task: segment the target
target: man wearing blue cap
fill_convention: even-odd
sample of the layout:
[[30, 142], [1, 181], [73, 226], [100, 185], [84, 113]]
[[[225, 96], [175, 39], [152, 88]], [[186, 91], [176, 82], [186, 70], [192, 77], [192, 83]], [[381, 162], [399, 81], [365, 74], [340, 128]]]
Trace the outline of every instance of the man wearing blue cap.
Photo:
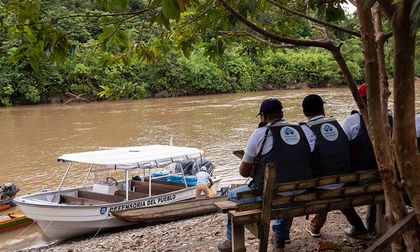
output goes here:
[[[311, 154], [310, 147], [306, 136], [299, 125], [287, 123], [283, 120], [283, 107], [280, 101], [274, 98], [267, 98], [261, 104], [258, 115], [260, 119], [259, 127], [253, 132], [248, 141], [239, 169], [240, 176], [253, 179], [249, 185], [244, 185], [236, 188], [229, 193], [228, 199], [236, 202], [243, 203], [254, 201], [261, 201], [260, 196], [253, 199], [237, 200], [237, 193], [263, 187], [265, 167], [266, 163], [273, 163], [277, 166], [276, 183], [286, 182], [312, 178], [311, 167], [310, 168]], [[287, 219], [277, 219], [272, 227], [274, 235], [274, 246], [273, 251], [282, 251], [289, 234], [289, 224]], [[226, 233], [226, 240], [218, 245], [219, 251], [227, 252], [232, 250], [231, 237], [231, 222], [228, 217]], [[301, 193], [303, 191], [284, 192], [285, 195]], [[296, 169], [297, 165], [301, 169]]]

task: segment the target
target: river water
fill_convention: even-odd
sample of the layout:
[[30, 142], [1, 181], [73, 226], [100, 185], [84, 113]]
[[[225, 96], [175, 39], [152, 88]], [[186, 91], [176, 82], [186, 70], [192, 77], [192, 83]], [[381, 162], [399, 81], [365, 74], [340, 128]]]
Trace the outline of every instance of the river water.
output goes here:
[[[205, 157], [212, 161], [216, 167], [215, 175], [221, 175], [225, 184], [241, 181], [237, 171], [240, 160], [230, 153], [234, 150], [243, 149], [248, 138], [259, 122], [257, 114], [261, 100], [268, 97], [275, 97], [283, 101], [285, 120], [295, 122], [305, 121], [301, 107], [302, 100], [307, 94], [316, 93], [322, 96], [325, 101], [326, 114], [335, 117], [340, 121], [356, 107], [348, 88], [329, 88], [327, 89], [307, 89], [201, 96], [116, 102], [105, 102], [88, 104], [27, 106], [8, 108], [0, 108], [0, 144], [0, 185], [9, 182], [15, 183], [21, 190], [18, 195], [39, 191], [46, 188], [57, 188], [66, 168], [63, 164], [57, 162], [57, 157], [66, 153], [96, 150], [100, 147], [111, 147], [156, 144], [168, 144], [172, 137], [174, 145], [196, 147], [205, 150]], [[0, 250], [8, 251], [28, 247], [37, 247], [50, 242], [35, 224], [26, 229], [22, 229], [0, 234]], [[70, 172], [64, 186], [82, 185], [87, 168], [83, 168]], [[416, 99], [416, 111], [420, 111], [420, 90], [417, 88]]]

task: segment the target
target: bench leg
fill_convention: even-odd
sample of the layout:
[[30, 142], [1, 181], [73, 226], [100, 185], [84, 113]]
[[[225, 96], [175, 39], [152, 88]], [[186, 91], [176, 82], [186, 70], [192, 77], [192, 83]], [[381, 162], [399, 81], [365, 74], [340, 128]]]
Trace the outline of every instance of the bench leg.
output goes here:
[[271, 226], [261, 225], [261, 234], [259, 247], [259, 252], [266, 252], [268, 247], [269, 233], [270, 227]]
[[242, 252], [246, 251], [245, 247], [245, 243], [244, 226], [242, 225], [235, 225], [233, 222], [232, 225], [232, 251], [235, 252]]

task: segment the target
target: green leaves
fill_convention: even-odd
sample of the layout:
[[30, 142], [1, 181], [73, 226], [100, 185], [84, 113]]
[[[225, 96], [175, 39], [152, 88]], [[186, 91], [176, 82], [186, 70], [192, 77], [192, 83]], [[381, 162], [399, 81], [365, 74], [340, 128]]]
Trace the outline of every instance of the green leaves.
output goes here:
[[345, 13], [341, 6], [343, 4], [347, 2], [344, 0], [310, 0], [309, 5], [312, 9], [316, 11], [318, 17], [325, 20], [325, 21], [330, 22], [344, 19], [345, 17]]
[[103, 49], [109, 51], [120, 52], [128, 48], [128, 35], [126, 32], [121, 29], [119, 25], [115, 25], [111, 26], [105, 27], [103, 33], [98, 37], [98, 41], [101, 43]]
[[249, 13], [253, 12], [257, 9], [259, 2], [258, 0], [240, 0], [238, 5], [238, 9], [241, 14], [246, 17], [248, 14]]
[[222, 56], [225, 50], [225, 46], [224, 43], [223, 38], [219, 37], [218, 38], [212, 39], [210, 43], [205, 43], [203, 47], [205, 48], [205, 51], [204, 56], [206, 56], [211, 57], [209, 58], [213, 60], [216, 59], [218, 57]]
[[[128, 0], [95, 0], [96, 5], [103, 10], [114, 11], [119, 11], [121, 12], [127, 10]], [[93, 0], [92, 1], [93, 3]]]

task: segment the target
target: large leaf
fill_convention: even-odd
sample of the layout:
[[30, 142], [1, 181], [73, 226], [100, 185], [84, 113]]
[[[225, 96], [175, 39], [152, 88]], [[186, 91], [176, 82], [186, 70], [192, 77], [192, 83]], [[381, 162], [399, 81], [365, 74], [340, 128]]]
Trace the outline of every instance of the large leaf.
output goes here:
[[411, 14], [412, 24], [412, 34], [415, 35], [420, 27], [420, 0], [415, 0], [412, 6]]
[[52, 49], [52, 53], [53, 59], [59, 62], [63, 63], [65, 60], [67, 56], [68, 52], [68, 39], [66, 34], [62, 33], [61, 32], [58, 36]]
[[174, 19], [178, 21], [180, 17], [180, 9], [177, 0], [163, 0], [162, 3], [162, 12], [165, 17], [169, 19]]

